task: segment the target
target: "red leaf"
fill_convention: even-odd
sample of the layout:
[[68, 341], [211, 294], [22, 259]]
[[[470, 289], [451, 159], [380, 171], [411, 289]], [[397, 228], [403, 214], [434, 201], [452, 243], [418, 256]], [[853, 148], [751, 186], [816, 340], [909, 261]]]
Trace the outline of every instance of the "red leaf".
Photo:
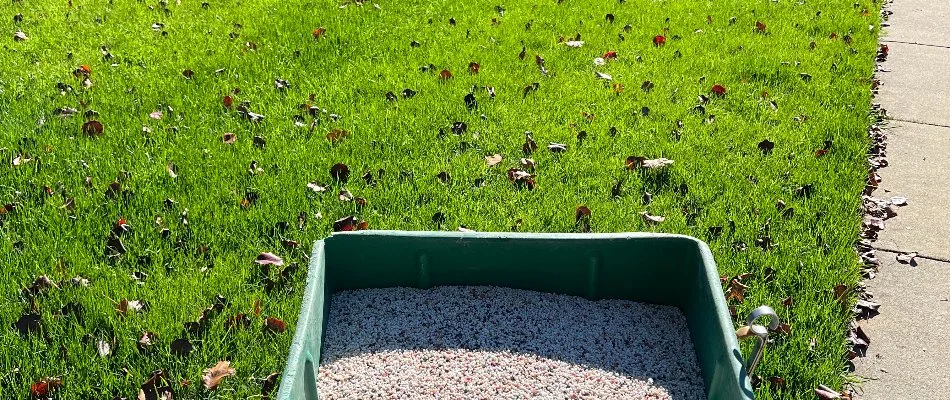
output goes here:
[[286, 329], [286, 324], [281, 320], [277, 318], [273, 317], [267, 317], [264, 321], [264, 325], [267, 329], [277, 333], [283, 333]]
[[657, 47], [659, 47], [665, 45], [666, 41], [666, 40], [665, 36], [659, 35], [658, 35], [653, 38], [653, 44]]
[[761, 32], [764, 32], [766, 29], [766, 25], [763, 23], [759, 21], [756, 21], [755, 24], [756, 29]]
[[615, 59], [617, 58], [617, 54], [616, 51], [610, 50], [612, 51], [608, 51], [603, 54], [602, 58], [607, 59]]
[[711, 89], [711, 90], [713, 94], [721, 97], [725, 95], [727, 91], [727, 90], [723, 85], [719, 84], [715, 84]]
[[469, 72], [472, 74], [476, 74], [478, 73], [480, 69], [480, 65], [479, 64], [475, 62], [471, 62], [469, 65]]
[[356, 230], [356, 221], [355, 217], [351, 216], [347, 216], [334, 222], [333, 227], [334, 232], [348, 231], [352, 231]]
[[325, 33], [326, 29], [325, 27], [317, 27], [319, 28], [315, 28], [312, 32], [312, 35], [314, 39], [318, 39], [322, 37]]
[[223, 105], [227, 108], [229, 109], [232, 108], [233, 104], [233, 98], [229, 95], [227, 95], [223, 97]]
[[442, 81], [447, 80], [452, 78], [452, 74], [449, 70], [445, 69], [444, 69], [440, 72], [439, 76]]
[[32, 384], [30, 390], [31, 396], [35, 398], [45, 398], [49, 397], [62, 386], [62, 381], [60, 378], [52, 377], [46, 377]]
[[85, 135], [93, 137], [97, 137], [102, 135], [104, 130], [103, 124], [96, 120], [92, 120], [85, 122], [82, 126], [82, 131]]

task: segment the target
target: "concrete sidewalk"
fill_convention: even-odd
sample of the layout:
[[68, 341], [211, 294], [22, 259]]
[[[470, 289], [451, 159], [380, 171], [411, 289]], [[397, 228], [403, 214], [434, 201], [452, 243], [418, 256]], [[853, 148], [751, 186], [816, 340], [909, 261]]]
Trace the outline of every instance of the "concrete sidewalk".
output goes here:
[[878, 171], [883, 180], [874, 197], [904, 196], [908, 198], [908, 205], [899, 208], [897, 216], [888, 220], [874, 247], [903, 252], [917, 252], [926, 258], [918, 258], [916, 267], [896, 262], [894, 252], [877, 251], [882, 263], [876, 278], [867, 282], [868, 289], [880, 304], [880, 315], [861, 323], [872, 342], [865, 358], [856, 360], [856, 375], [870, 379], [859, 389], [860, 399], [872, 400], [950, 398], [950, 330], [945, 328], [950, 322], [950, 261], [950, 212], [950, 30], [946, 27], [950, 18], [950, 1], [916, 0], [896, 0], [886, 8], [893, 12], [880, 42], [889, 46], [889, 55], [878, 75], [881, 85], [877, 99], [889, 116], [887, 150], [889, 166]]

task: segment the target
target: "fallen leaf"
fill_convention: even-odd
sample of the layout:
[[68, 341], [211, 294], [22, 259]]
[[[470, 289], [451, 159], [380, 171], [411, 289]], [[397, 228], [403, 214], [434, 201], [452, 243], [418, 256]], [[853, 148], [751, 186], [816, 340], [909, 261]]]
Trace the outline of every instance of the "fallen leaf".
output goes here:
[[645, 211], [641, 211], [640, 214], [642, 218], [648, 225], [653, 224], [657, 224], [665, 221], [665, 217], [657, 215], [652, 215]]
[[593, 62], [595, 66], [601, 66], [606, 65], [606, 61], [605, 59], [601, 57], [598, 57], [594, 59]]
[[163, 116], [163, 112], [160, 110], [156, 110], [149, 114], [149, 117], [153, 119], [160, 120], [161, 120]]
[[536, 165], [535, 160], [534, 160], [530, 158], [521, 158], [520, 161], [520, 165], [524, 170], [528, 171], [532, 171], [535, 169]]
[[766, 29], [766, 25], [763, 23], [759, 21], [756, 21], [755, 24], [756, 29], [761, 32], [764, 32]]
[[665, 36], [659, 35], [658, 35], [653, 38], [653, 43], [655, 47], [660, 47], [666, 44], [666, 40]]
[[102, 358], [109, 356], [112, 352], [111, 346], [108, 342], [103, 340], [97, 341], [95, 346], [98, 353]]
[[853, 311], [860, 317], [864, 319], [867, 319], [879, 314], [880, 303], [878, 303], [867, 300], [861, 300], [859, 299], [854, 307]]
[[469, 72], [472, 74], [477, 74], [480, 70], [480, 64], [479, 64], [475, 62], [471, 62], [469, 65]]
[[173, 163], [169, 163], [166, 168], [166, 170], [171, 178], [173, 178], [173, 179], [178, 177], [178, 169], [177, 165]]
[[349, 201], [353, 201], [354, 197], [350, 191], [345, 189], [342, 189], [338, 194], [338, 199], [341, 201], [347, 202]]
[[916, 257], [919, 255], [915, 252], [911, 252], [907, 253], [901, 253], [897, 254], [896, 259], [899, 263], [904, 264], [909, 264], [913, 266], [917, 266]]
[[349, 133], [348, 131], [336, 128], [334, 128], [328, 132], [326, 136], [327, 140], [331, 142], [331, 144], [335, 144], [339, 142], [348, 137]]
[[651, 92], [654, 87], [654, 83], [648, 80], [649, 81], [644, 81], [641, 86], [641, 90], [645, 92]]
[[616, 51], [610, 50], [611, 51], [606, 51], [602, 56], [603, 59], [608, 60], [615, 59], [617, 58], [617, 54]]
[[451, 177], [449, 173], [445, 171], [440, 171], [436, 176], [442, 184], [447, 184], [451, 181]]
[[354, 216], [348, 216], [334, 222], [333, 227], [334, 232], [349, 231], [353, 231], [357, 230], [357, 222]]
[[711, 89], [711, 92], [715, 95], [721, 97], [725, 95], [727, 91], [727, 90], [723, 85], [719, 84], [715, 84]]
[[58, 289], [59, 287], [48, 277], [44, 275], [41, 275], [36, 278], [32, 284], [28, 289], [28, 291], [34, 294], [39, 294], [48, 290], [49, 289], [54, 288]]
[[138, 400], [173, 400], [173, 392], [171, 387], [170, 380], [167, 375], [163, 370], [154, 370], [151, 375], [141, 386], [138, 396]]
[[547, 147], [551, 152], [555, 153], [559, 153], [566, 152], [568, 148], [566, 144], [555, 143], [551, 142]]
[[612, 76], [608, 74], [600, 72], [595, 72], [595, 75], [598, 79], [607, 80], [609, 81], [612, 80]]
[[525, 171], [516, 168], [512, 168], [507, 171], [507, 175], [510, 181], [518, 187], [524, 187], [529, 190], [533, 190], [535, 186], [535, 175]]
[[742, 276], [736, 276], [729, 281], [727, 288], [726, 299], [727, 301], [734, 300], [738, 302], [743, 302], [744, 298], [745, 291], [750, 287], [742, 283]]
[[228, 144], [233, 144], [235, 143], [237, 139], [237, 135], [233, 133], [228, 132], [223, 134], [222, 139], [223, 143]]
[[230, 361], [218, 361], [213, 367], [205, 369], [202, 378], [204, 386], [207, 390], [215, 390], [220, 384], [223, 379], [230, 376], [234, 376], [236, 374], [236, 370], [230, 366]]
[[439, 76], [440, 80], [445, 81], [452, 78], [452, 74], [449, 70], [445, 69], [444, 69], [440, 72]]
[[326, 27], [320, 27], [313, 29], [312, 36], [315, 40], [320, 38], [324, 35], [326, 31]]
[[824, 400], [830, 400], [841, 399], [840, 393], [824, 385], [820, 385], [815, 389], [815, 393], [819, 399]]
[[485, 159], [488, 167], [490, 167], [499, 164], [503, 159], [503, 157], [499, 154], [493, 154], [495, 155], [486, 156]]
[[14, 34], [14, 40], [20, 42], [29, 40], [29, 38], [23, 31], [17, 30]]
[[325, 192], [328, 189], [325, 187], [320, 185], [319, 183], [315, 182], [311, 182], [306, 184], [306, 186], [314, 192], [319, 193]]
[[568, 41], [564, 42], [566, 46], [573, 48], [579, 48], [583, 46], [584, 42], [585, 41]]
[[45, 377], [30, 385], [30, 395], [36, 399], [43, 399], [51, 397], [62, 385], [62, 379], [57, 377]]
[[774, 148], [775, 144], [774, 142], [767, 140], [769, 139], [765, 139], [759, 143], [758, 146], [759, 150], [763, 152], [762, 153], [767, 155], [771, 153]]
[[152, 346], [156, 344], [157, 340], [157, 336], [155, 333], [148, 331], [144, 331], [141, 336], [138, 340], [136, 345], [139, 351], [143, 353], [149, 351]]
[[222, 100], [224, 106], [229, 109], [232, 108], [233, 102], [233, 98], [229, 95], [225, 95]]
[[97, 137], [103, 135], [104, 127], [102, 123], [96, 120], [91, 120], [86, 122], [82, 126], [82, 132], [86, 135], [92, 137]]
[[272, 253], [266, 252], [259, 254], [254, 262], [260, 265], [272, 265], [279, 266], [284, 265], [284, 260], [278, 256]]
[[183, 338], [179, 338], [172, 341], [170, 345], [170, 350], [171, 354], [178, 356], [186, 356], [190, 354], [194, 349], [193, 344], [187, 339]]
[[581, 205], [576, 208], [575, 213], [575, 222], [580, 232], [588, 233], [592, 230], [590, 228], [591, 210], [587, 206]]
[[144, 302], [137, 300], [129, 300], [124, 298], [118, 302], [116, 311], [122, 316], [131, 315], [144, 310], [145, 306]]
[[277, 381], [281, 374], [280, 372], [275, 372], [270, 374], [263, 380], [262, 385], [261, 394], [264, 399], [268, 399], [271, 392], [277, 387]]
[[273, 332], [278, 333], [283, 333], [286, 329], [286, 324], [281, 320], [277, 318], [273, 317], [265, 317], [264, 324], [265, 328]]
[[38, 314], [28, 313], [21, 316], [13, 325], [14, 329], [16, 329], [20, 335], [26, 336], [31, 333], [39, 332], [41, 328], [41, 319]]
[[182, 73], [183, 75], [186, 79], [190, 79], [192, 78], [194, 74], [193, 70], [189, 69], [185, 69]]
[[908, 201], [906, 197], [902, 197], [896, 196], [890, 199], [891, 203], [896, 206], [904, 206], [908, 204]]
[[341, 163], [337, 163], [331, 167], [330, 172], [331, 177], [336, 180], [345, 184], [347, 182], [350, 172], [349, 168], [345, 164]]

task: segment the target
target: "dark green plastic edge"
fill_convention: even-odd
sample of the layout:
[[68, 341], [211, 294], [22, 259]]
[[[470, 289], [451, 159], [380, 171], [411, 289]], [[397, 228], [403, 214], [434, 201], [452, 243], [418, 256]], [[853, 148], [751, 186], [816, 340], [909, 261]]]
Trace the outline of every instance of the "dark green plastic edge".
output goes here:
[[402, 286], [422, 288], [443, 285], [493, 285], [581, 296], [590, 299], [613, 298], [677, 306], [686, 316], [709, 400], [753, 400], [754, 396], [745, 369], [712, 254], [705, 243], [689, 236], [653, 233], [565, 234], [458, 232], [362, 231], [338, 233], [315, 243], [310, 261], [307, 282], [294, 337], [277, 396], [279, 400], [318, 399], [316, 376], [330, 296], [336, 291], [363, 288]]

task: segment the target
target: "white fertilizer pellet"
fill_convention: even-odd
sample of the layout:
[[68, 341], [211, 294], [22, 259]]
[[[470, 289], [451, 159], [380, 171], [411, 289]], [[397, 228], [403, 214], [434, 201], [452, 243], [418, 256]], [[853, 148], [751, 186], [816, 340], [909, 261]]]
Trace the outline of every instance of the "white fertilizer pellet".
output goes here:
[[648, 399], [705, 399], [704, 388], [684, 315], [676, 308], [618, 300], [589, 301], [578, 297], [496, 287], [455, 287], [426, 289], [394, 288], [345, 291], [332, 296], [317, 385], [322, 399]]

